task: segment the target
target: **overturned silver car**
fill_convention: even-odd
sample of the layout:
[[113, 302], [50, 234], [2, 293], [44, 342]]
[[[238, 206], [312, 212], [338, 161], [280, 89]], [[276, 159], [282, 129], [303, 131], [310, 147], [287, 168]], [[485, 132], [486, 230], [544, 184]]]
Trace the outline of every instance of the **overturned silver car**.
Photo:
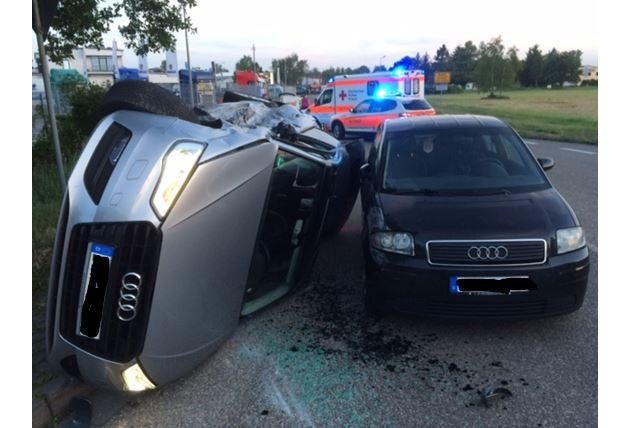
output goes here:
[[175, 97], [150, 83], [125, 81], [114, 86], [107, 95], [100, 122], [92, 132], [70, 178], [61, 211], [51, 269], [47, 321], [47, 349], [49, 361], [67, 373], [101, 387], [133, 391], [154, 388], [181, 377], [205, 359], [235, 330], [240, 316], [254, 312], [293, 290], [312, 266], [321, 236], [337, 232], [344, 225], [356, 198], [363, 151], [360, 141], [344, 145], [319, 129], [313, 119], [290, 106], [273, 106], [232, 94], [210, 112], [190, 110]]

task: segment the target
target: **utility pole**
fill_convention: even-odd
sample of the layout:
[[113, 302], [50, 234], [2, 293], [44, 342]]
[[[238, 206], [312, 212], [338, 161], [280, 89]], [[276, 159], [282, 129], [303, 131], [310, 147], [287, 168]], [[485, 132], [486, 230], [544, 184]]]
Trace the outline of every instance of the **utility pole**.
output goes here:
[[50, 80], [50, 74], [48, 62], [44, 46], [41, 24], [41, 19], [37, 0], [33, 0], [32, 3], [35, 16], [36, 34], [39, 54], [42, 67], [42, 72], [49, 116], [57, 166], [60, 185], [62, 195], [66, 193], [66, 182], [62, 156], [54, 107], [54, 103]]
[[[195, 100], [193, 94], [193, 82], [191, 70], [190, 54], [189, 50], [188, 35], [187, 30], [185, 30], [185, 38], [187, 57], [187, 65], [189, 85], [189, 91], [190, 97], [191, 107], [195, 108]], [[186, 21], [186, 15], [185, 6], [182, 2], [182, 6], [184, 21]]]
[[253, 70], [256, 75], [257, 70], [256, 69], [256, 61], [255, 52], [256, 50], [255, 45], [254, 43], [252, 47], [253, 55]]

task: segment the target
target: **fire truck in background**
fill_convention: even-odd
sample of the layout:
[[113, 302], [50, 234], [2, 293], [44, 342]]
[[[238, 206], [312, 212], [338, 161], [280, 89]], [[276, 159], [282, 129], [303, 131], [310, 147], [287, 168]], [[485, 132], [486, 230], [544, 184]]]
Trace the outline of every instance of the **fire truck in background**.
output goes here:
[[354, 106], [365, 99], [371, 97], [379, 98], [396, 97], [403, 99], [424, 99], [424, 85], [425, 79], [423, 70], [411, 70], [395, 69], [391, 71], [350, 75], [333, 76], [325, 86], [313, 105], [308, 108], [307, 112], [316, 118], [324, 130], [329, 130], [331, 117], [336, 114], [348, 112]]

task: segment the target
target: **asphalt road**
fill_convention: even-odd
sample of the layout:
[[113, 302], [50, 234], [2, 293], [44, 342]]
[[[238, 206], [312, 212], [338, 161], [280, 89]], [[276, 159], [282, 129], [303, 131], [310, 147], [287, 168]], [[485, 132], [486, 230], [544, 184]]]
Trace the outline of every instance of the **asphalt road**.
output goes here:
[[[359, 248], [360, 219], [359, 204], [339, 235], [323, 242], [313, 274], [305, 288], [242, 322], [234, 335], [210, 358], [192, 374], [157, 391], [134, 397], [126, 402], [119, 396], [101, 393], [94, 398], [94, 425], [121, 427], [154, 426], [476, 426], [576, 427], [597, 425], [597, 299], [597, 146], [533, 141], [528, 142], [536, 156], [553, 156], [557, 165], [548, 173], [553, 183], [573, 207], [585, 228], [592, 258], [589, 287], [583, 309], [568, 316], [525, 322], [430, 322], [391, 314], [378, 321], [366, 317], [362, 305], [362, 258]], [[499, 401], [487, 408], [481, 405], [479, 391], [488, 386], [507, 388], [513, 396]]]

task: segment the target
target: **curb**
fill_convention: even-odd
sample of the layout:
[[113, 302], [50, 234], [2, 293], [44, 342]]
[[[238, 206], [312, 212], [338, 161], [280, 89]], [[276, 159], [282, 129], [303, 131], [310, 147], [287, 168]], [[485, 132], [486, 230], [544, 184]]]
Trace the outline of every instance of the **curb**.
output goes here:
[[57, 378], [40, 388], [38, 392], [43, 398], [33, 398], [33, 415], [32, 424], [33, 428], [42, 428], [46, 426], [55, 418], [67, 413], [70, 407], [73, 398], [81, 396], [84, 397], [94, 394], [95, 388], [75, 379], [61, 377], [63, 378]]

